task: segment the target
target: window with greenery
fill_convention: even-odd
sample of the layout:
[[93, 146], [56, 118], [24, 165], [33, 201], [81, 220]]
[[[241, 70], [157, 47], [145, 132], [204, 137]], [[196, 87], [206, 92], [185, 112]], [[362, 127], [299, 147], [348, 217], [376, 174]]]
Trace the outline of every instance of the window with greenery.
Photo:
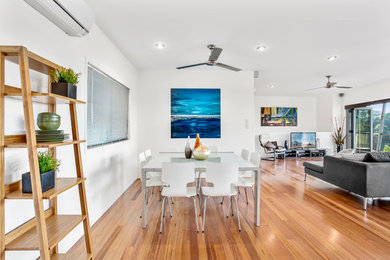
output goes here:
[[373, 102], [373, 104], [362, 107], [357, 104], [358, 107], [349, 109], [350, 115], [351, 135], [350, 135], [352, 147], [356, 149], [359, 152], [365, 152], [373, 150], [376, 151], [385, 151], [390, 152], [390, 102]]
[[88, 106], [87, 117], [87, 144], [88, 148], [125, 140], [128, 140], [128, 121], [129, 99], [129, 89], [112, 78], [90, 65], [88, 67], [88, 80], [87, 87], [88, 93], [87, 102]]

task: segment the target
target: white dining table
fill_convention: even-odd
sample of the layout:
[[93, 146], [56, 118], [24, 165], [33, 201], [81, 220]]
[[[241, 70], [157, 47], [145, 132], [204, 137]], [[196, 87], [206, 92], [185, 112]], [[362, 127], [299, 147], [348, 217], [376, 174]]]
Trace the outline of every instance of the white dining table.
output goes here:
[[223, 163], [226, 162], [238, 162], [239, 166], [239, 171], [253, 171], [255, 175], [254, 200], [254, 223], [256, 226], [260, 226], [260, 167], [257, 165], [255, 165], [248, 161], [243, 159], [238, 155], [232, 152], [218, 152], [212, 153], [208, 159], [204, 160], [186, 159], [184, 153], [172, 152], [164, 152], [153, 156], [142, 168], [141, 174], [142, 182], [142, 190], [143, 206], [142, 211], [143, 227], [145, 228], [147, 225], [147, 200], [146, 177], [147, 172], [162, 172], [162, 164], [165, 162], [194, 162], [195, 166], [195, 171], [206, 172], [206, 168], [207, 162]]

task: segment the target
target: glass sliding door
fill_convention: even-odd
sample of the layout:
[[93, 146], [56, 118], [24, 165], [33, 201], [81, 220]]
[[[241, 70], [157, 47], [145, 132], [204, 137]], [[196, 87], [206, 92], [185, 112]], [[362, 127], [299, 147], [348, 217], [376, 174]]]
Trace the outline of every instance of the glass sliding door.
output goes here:
[[346, 118], [347, 140], [346, 142], [347, 148], [354, 148], [357, 152], [380, 151], [390, 152], [390, 105], [389, 99], [384, 100], [368, 102], [373, 104], [364, 103], [346, 106]]
[[378, 151], [380, 150], [381, 144], [381, 134], [383, 129], [382, 128], [383, 124], [382, 120], [383, 112], [383, 104], [377, 104], [369, 106], [372, 108], [373, 134], [373, 150]]
[[378, 143], [378, 151], [383, 151], [390, 152], [390, 103], [385, 103], [383, 106], [383, 111], [381, 119], [381, 123], [379, 137], [380, 137]]
[[373, 127], [372, 108], [355, 108], [354, 111], [354, 131], [353, 129], [354, 137], [354, 147], [356, 152], [359, 153], [370, 152], [373, 148]]

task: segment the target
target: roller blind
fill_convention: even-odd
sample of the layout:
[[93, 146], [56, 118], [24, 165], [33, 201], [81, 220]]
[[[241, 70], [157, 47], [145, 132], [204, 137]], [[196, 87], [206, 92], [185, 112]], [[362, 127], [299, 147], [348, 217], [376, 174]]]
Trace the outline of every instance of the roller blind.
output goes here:
[[87, 147], [89, 148], [102, 145], [129, 139], [128, 138], [128, 129], [129, 93], [129, 89], [125, 86], [116, 81], [102, 72], [91, 66], [88, 66], [88, 90], [87, 102], [88, 106], [87, 117]]

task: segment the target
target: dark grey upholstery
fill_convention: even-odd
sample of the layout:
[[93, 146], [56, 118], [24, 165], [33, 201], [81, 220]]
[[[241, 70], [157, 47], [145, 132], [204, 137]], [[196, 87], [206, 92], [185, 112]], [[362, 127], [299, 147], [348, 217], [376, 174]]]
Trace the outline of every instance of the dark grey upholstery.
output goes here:
[[329, 156], [324, 156], [323, 167], [321, 170], [319, 162], [304, 162], [305, 169], [305, 173], [316, 177], [347, 190], [367, 198], [386, 197], [390, 197], [390, 162], [365, 162]]
[[323, 162], [321, 161], [312, 161], [310, 162], [304, 162], [303, 165], [304, 166], [308, 168], [309, 169], [310, 169], [319, 173], [323, 173]]
[[365, 162], [390, 162], [390, 152], [369, 152], [371, 153], [367, 153], [363, 160]]

